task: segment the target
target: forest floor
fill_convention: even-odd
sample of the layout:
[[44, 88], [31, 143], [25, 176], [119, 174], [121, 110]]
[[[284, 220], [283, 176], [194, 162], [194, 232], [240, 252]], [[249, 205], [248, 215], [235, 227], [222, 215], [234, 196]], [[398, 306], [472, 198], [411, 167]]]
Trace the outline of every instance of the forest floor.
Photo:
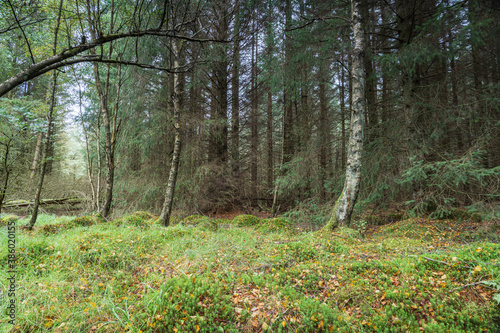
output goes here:
[[3, 217], [0, 232], [0, 279], [2, 295], [0, 322], [0, 332], [303, 332], [464, 332], [497, 331], [500, 318], [498, 304], [500, 300], [500, 229], [495, 222], [407, 219], [382, 226], [370, 227], [363, 232], [341, 228], [333, 232], [301, 230], [285, 219], [259, 219], [250, 215], [237, 216], [233, 220], [191, 216], [167, 228], [157, 225], [155, 216], [141, 212], [107, 222], [97, 216], [71, 217], [41, 216], [33, 232], [16, 228], [15, 326], [8, 324], [8, 267], [7, 224], [16, 222], [19, 228], [27, 219], [18, 220], [14, 217]]

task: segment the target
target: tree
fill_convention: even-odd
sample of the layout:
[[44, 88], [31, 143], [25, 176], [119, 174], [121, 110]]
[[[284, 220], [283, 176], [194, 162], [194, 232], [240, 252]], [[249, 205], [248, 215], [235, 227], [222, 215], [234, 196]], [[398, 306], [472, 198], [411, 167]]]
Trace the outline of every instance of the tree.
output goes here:
[[353, 101], [351, 117], [351, 122], [344, 187], [340, 196], [337, 200], [333, 209], [332, 216], [330, 220], [325, 227], [327, 229], [334, 229], [340, 225], [344, 225], [349, 226], [352, 213], [355, 204], [359, 193], [361, 178], [361, 157], [363, 145], [363, 114], [365, 107], [365, 73], [364, 66], [365, 44], [364, 28], [362, 20], [362, 0], [351, 0], [352, 12], [352, 26], [354, 38], [354, 47], [352, 53], [352, 70], [353, 92]]

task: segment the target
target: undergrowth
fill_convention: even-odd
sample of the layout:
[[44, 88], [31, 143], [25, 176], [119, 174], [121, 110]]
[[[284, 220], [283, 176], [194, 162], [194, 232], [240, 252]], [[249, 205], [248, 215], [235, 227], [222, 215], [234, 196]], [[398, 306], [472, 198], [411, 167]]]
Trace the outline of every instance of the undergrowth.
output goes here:
[[8, 324], [6, 302], [2, 301], [0, 330], [7, 332], [321, 332], [460, 332], [497, 331], [500, 315], [498, 308], [500, 301], [500, 247], [495, 223], [488, 224], [465, 220], [406, 219], [381, 226], [372, 226], [355, 230], [342, 228], [331, 232], [297, 230], [299, 223], [291, 218], [259, 219], [250, 215], [237, 216], [234, 220], [215, 220], [201, 215], [174, 220], [171, 227], [165, 228], [159, 225], [157, 216], [140, 212], [107, 222], [96, 214], [78, 218], [41, 215], [33, 232], [20, 229], [28, 220], [11, 216], [1, 218], [0, 282], [3, 300], [7, 300], [7, 223], [16, 221], [16, 324]]

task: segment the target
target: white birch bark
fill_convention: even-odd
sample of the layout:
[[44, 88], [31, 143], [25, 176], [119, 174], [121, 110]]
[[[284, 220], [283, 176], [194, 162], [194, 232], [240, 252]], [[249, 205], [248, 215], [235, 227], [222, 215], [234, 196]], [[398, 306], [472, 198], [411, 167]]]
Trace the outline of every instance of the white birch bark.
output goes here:
[[342, 193], [336, 202], [332, 213], [332, 217], [325, 227], [327, 229], [333, 229], [340, 225], [349, 226], [352, 212], [358, 196], [361, 178], [361, 159], [363, 143], [363, 114], [365, 107], [365, 93], [364, 89], [365, 83], [364, 59], [365, 45], [364, 28], [362, 24], [362, 9], [361, 11], [362, 0], [351, 0], [352, 10], [352, 25], [355, 43], [352, 56], [352, 81], [353, 85], [352, 96], [353, 103], [352, 108], [350, 135], [349, 139], [345, 181]]
[[180, 114], [181, 108], [180, 97], [182, 93], [181, 86], [180, 76], [176, 69], [180, 68], [179, 63], [180, 48], [175, 40], [172, 42], [173, 58], [174, 58], [173, 65], [176, 70], [173, 75], [174, 84], [173, 105], [175, 135], [174, 148], [171, 162], [171, 166], [165, 197], [165, 199], [160, 217], [160, 221], [163, 226], [168, 226], [171, 214], [177, 176], [181, 149], [181, 129]]

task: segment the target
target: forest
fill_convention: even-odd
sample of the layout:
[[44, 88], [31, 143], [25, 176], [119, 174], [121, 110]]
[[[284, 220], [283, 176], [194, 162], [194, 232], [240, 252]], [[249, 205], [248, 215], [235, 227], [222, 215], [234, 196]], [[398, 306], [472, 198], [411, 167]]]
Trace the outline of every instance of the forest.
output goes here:
[[0, 268], [0, 328], [8, 332], [433, 332], [500, 331], [500, 101], [500, 1], [493, 0], [0, 0]]

